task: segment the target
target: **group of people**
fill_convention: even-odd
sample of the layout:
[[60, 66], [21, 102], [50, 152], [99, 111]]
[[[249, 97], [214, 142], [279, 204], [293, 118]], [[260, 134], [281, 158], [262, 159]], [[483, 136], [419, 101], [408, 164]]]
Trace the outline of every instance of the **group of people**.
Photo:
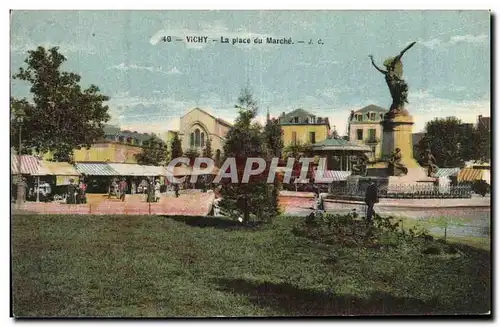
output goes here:
[[72, 179], [71, 178], [69, 186], [68, 187], [66, 197], [66, 203], [69, 204], [83, 204], [87, 203], [86, 192], [87, 188], [87, 184], [85, 183], [83, 179], [82, 178], [78, 184]]
[[[146, 202], [158, 202], [160, 199], [161, 190], [162, 186], [159, 180], [154, 181], [153, 179], [149, 180], [143, 179], [138, 185], [132, 181], [130, 191], [131, 194], [146, 194]], [[119, 182], [117, 178], [111, 180], [108, 193], [108, 198], [111, 198], [111, 196], [115, 196], [122, 201], [125, 201], [125, 197], [129, 190], [129, 186], [125, 178], [122, 178]], [[179, 196], [179, 184], [173, 184], [176, 198]]]

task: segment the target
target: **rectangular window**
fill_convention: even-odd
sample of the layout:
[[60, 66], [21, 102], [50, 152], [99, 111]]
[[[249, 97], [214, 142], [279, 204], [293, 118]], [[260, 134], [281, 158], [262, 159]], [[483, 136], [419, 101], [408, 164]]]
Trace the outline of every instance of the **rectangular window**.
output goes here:
[[294, 123], [299, 123], [299, 117], [294, 117], [294, 121], [293, 119]]
[[293, 145], [297, 144], [297, 134], [294, 130], [292, 133], [292, 144], [295, 144]]
[[363, 139], [363, 129], [358, 129], [356, 130], [357, 134], [357, 140], [358, 140], [362, 141]]
[[370, 140], [374, 140], [376, 137], [376, 129], [369, 129], [368, 132], [368, 139]]
[[191, 133], [190, 136], [190, 146], [193, 147], [194, 147], [194, 133]]
[[316, 142], [315, 136], [315, 132], [309, 132], [309, 141], [311, 144], [315, 144]]
[[375, 120], [376, 118], [376, 113], [370, 113], [370, 120]]
[[357, 120], [358, 122], [362, 121], [362, 114], [358, 114], [357, 116], [356, 114]]

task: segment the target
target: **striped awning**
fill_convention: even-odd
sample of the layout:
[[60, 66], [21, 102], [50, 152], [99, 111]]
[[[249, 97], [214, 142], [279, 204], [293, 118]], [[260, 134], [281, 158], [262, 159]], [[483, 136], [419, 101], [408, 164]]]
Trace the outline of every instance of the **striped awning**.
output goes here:
[[28, 155], [21, 155], [21, 172], [19, 172], [19, 155], [11, 155], [11, 174], [20, 174], [35, 175], [38, 171], [40, 167], [40, 159], [34, 156]]
[[136, 164], [132, 164], [112, 163], [107, 164], [115, 171], [117, 172], [119, 176], [155, 176], [155, 174], [151, 172], [146, 170], [143, 166]]
[[35, 175], [40, 176], [50, 175], [61, 176], [79, 176], [80, 174], [72, 165], [66, 162], [58, 162], [40, 161], [40, 167], [38, 171]]
[[463, 168], [465, 169], [460, 170], [457, 176], [457, 181], [460, 182], [472, 182], [474, 181], [483, 179], [484, 170], [480, 169], [468, 168]]
[[456, 176], [460, 170], [460, 168], [438, 168], [438, 169], [435, 175], [433, 176], [440, 178], [438, 177], [443, 177]]
[[326, 170], [324, 173], [324, 177], [330, 179], [331, 179], [334, 181], [345, 181], [347, 177], [351, 175], [351, 171], [330, 170], [329, 170]]
[[120, 174], [114, 170], [106, 163], [76, 163], [75, 166], [76, 171], [83, 174], [91, 176], [119, 176]]

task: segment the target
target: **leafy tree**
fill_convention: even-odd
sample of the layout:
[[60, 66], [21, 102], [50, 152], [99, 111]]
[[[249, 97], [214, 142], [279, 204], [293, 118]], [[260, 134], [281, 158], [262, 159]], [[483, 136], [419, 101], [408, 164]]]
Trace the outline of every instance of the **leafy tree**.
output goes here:
[[278, 119], [269, 119], [266, 123], [264, 130], [264, 136], [266, 145], [268, 149], [269, 154], [273, 157], [281, 158], [283, 150], [284, 145], [283, 144], [283, 140], [281, 127]]
[[205, 143], [205, 148], [203, 150], [203, 157], [208, 158], [212, 158], [213, 155], [212, 150], [211, 142], [211, 138], [207, 138], [206, 145]]
[[215, 156], [214, 163], [216, 167], [220, 167], [221, 165], [221, 153], [220, 149], [217, 149], [216, 152]]
[[[33, 112], [33, 108], [26, 99], [18, 100], [11, 97], [10, 100], [10, 133], [11, 145], [18, 154], [19, 152], [19, 142], [21, 137], [21, 142], [22, 144], [25, 138], [23, 135], [28, 135], [28, 131], [23, 129], [23, 122], [26, 117], [26, 114], [29, 114]], [[30, 154], [31, 149], [22, 146], [21, 154]], [[19, 133], [21, 130], [21, 135]]]
[[223, 186], [221, 190], [222, 199], [220, 203], [221, 208], [225, 211], [236, 216], [242, 216], [243, 222], [248, 223], [252, 215], [256, 220], [270, 220], [275, 214], [272, 209], [270, 199], [273, 191], [277, 192], [272, 184], [267, 184], [267, 168], [262, 175], [251, 177], [249, 183], [241, 183], [243, 173], [247, 157], [253, 157], [264, 158], [267, 156], [266, 149], [266, 145], [262, 136], [262, 126], [257, 123], [252, 123], [252, 119], [256, 116], [258, 108], [251, 91], [247, 89], [243, 89], [238, 100], [238, 104], [234, 107], [239, 109], [239, 115], [236, 119], [235, 123], [228, 132], [224, 146], [224, 153], [227, 158], [235, 158], [236, 164], [238, 171], [238, 183], [234, 183], [223, 181]]
[[99, 88], [91, 84], [87, 89], [83, 89], [79, 84], [81, 77], [74, 73], [62, 71], [61, 66], [68, 59], [58, 52], [58, 47], [54, 47], [47, 50], [43, 47], [39, 46], [36, 50], [28, 51], [28, 56], [25, 61], [27, 68], [21, 67], [13, 77], [31, 84], [30, 91], [33, 97], [33, 104], [27, 105], [27, 99], [18, 100], [12, 99], [14, 106], [19, 106], [22, 102], [25, 112], [25, 117], [22, 124], [23, 146], [35, 152], [40, 153], [53, 152], [55, 160], [62, 161], [71, 160], [73, 149], [88, 148], [97, 140], [104, 136], [103, 128], [105, 122], [109, 121], [108, 107], [102, 104], [110, 98], [101, 94]]
[[170, 149], [171, 149], [170, 158], [172, 160], [183, 156], [183, 152], [180, 138], [179, 138], [177, 132], [172, 139]]
[[144, 145], [141, 153], [135, 155], [137, 160], [138, 164], [143, 165], [161, 166], [167, 164], [168, 152], [168, 148], [166, 144], [162, 141], [156, 137], [152, 136], [146, 141]]
[[184, 154], [185, 157], [189, 158], [190, 164], [192, 167], [194, 164], [194, 162], [196, 158], [200, 156], [200, 154], [197, 150], [193, 149], [188, 149]]
[[426, 135], [420, 141], [417, 146], [418, 152], [425, 155], [425, 149], [430, 149], [436, 159], [436, 163], [438, 167], [459, 167], [463, 165], [465, 161], [479, 158], [484, 150], [482, 145], [478, 151], [478, 143], [483, 144], [480, 140], [481, 136], [473, 126], [469, 124], [463, 124], [457, 117], [449, 117], [447, 118], [437, 118], [427, 123], [426, 128]]
[[[268, 158], [267, 162], [268, 166], [273, 158], [281, 158], [283, 151], [284, 142], [283, 141], [283, 135], [280, 124], [278, 119], [268, 119], [264, 128], [264, 141], [267, 147]], [[268, 199], [270, 211], [272, 216], [278, 216], [281, 212], [279, 204], [279, 191], [282, 187], [281, 177], [278, 173], [275, 177], [274, 182], [271, 188], [271, 193]]]
[[286, 158], [287, 157], [292, 157], [297, 159], [304, 156], [308, 156], [310, 153], [310, 147], [308, 144], [304, 144], [299, 141], [295, 143], [289, 144], [289, 145], [285, 147], [283, 151]]
[[474, 131], [474, 147], [473, 145], [474, 152], [473, 156], [478, 160], [483, 162], [487, 162], [491, 160], [491, 132], [488, 127], [480, 123]]

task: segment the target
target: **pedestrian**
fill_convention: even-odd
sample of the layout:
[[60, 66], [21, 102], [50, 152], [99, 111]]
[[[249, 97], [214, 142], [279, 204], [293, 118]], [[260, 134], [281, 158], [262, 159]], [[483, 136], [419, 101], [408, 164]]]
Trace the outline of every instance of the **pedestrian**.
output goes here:
[[159, 180], [157, 180], [155, 186], [155, 202], [159, 202], [160, 198], [160, 193], [161, 185]]
[[178, 183], [174, 183], [174, 189], [176, 198], [180, 197], [179, 196], [179, 185]]
[[154, 202], [154, 188], [153, 181], [149, 181], [149, 183], [147, 185], [147, 202], [149, 203]]
[[368, 223], [372, 224], [372, 218], [375, 213], [374, 209], [374, 205], [379, 202], [378, 195], [378, 188], [375, 182], [371, 179], [368, 180], [369, 184], [366, 191], [365, 198], [365, 202], [367, 206], [366, 218]]
[[86, 193], [87, 185], [84, 181], [83, 177], [80, 181], [79, 186], [80, 193], [79, 191], [80, 197], [80, 203], [85, 204], [87, 203], [86, 197]]
[[76, 186], [73, 179], [70, 179], [70, 182], [68, 186], [67, 203], [68, 204], [74, 204], [76, 203], [76, 199], [75, 195], [76, 191]]
[[126, 201], [125, 200], [125, 196], [127, 189], [127, 183], [125, 179], [126, 178], [122, 178], [121, 182], [119, 184], [119, 191], [120, 197], [119, 197], [122, 202]]

